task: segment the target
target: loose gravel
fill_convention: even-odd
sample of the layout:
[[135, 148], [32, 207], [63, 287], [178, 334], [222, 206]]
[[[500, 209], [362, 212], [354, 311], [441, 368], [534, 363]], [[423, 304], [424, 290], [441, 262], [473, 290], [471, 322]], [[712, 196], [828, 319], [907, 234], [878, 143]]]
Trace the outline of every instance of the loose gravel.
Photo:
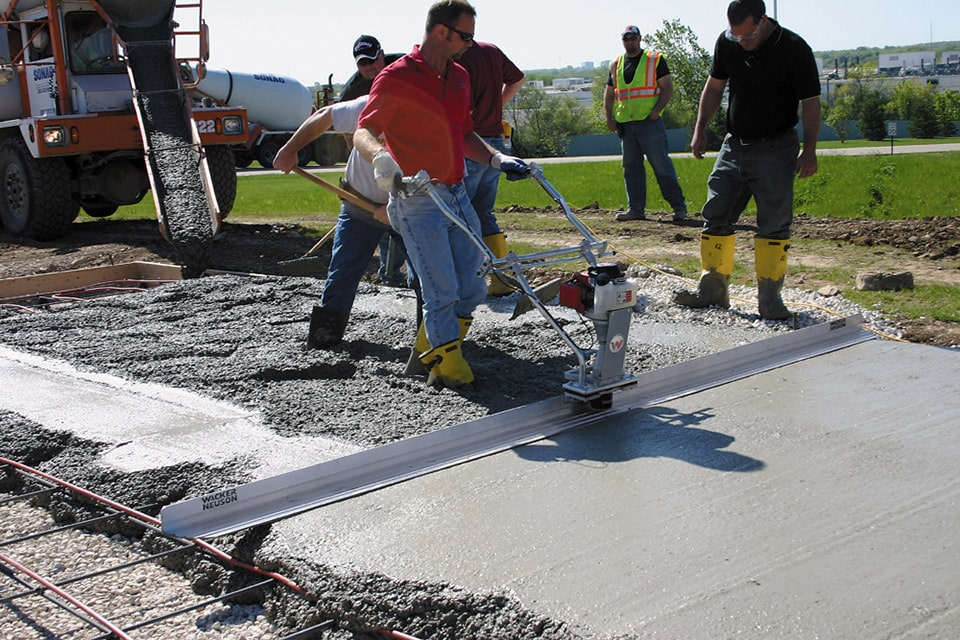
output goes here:
[[[309, 278], [255, 277], [224, 275], [180, 281], [151, 290], [28, 314], [0, 308], [0, 345], [69, 363], [80, 369], [185, 389], [259, 411], [265, 424], [280, 436], [321, 436], [364, 447], [376, 446], [559, 395], [563, 373], [577, 362], [556, 334], [535, 311], [508, 321], [518, 295], [481, 304], [463, 350], [478, 380], [462, 390], [425, 388], [423, 380], [402, 375], [415, 330], [412, 291], [362, 284], [343, 344], [325, 352], [304, 349], [310, 309], [322, 293], [323, 281]], [[217, 541], [218, 545], [284, 574], [308, 589], [315, 602], [307, 605], [294, 598], [266, 604], [270, 617], [281, 627], [285, 621], [336, 618], [343, 626], [329, 638], [365, 638], [376, 627], [396, 628], [425, 639], [592, 638], [588, 630], [572, 629], [561, 620], [547, 620], [504, 593], [469, 593], [451, 584], [399, 581], [380, 574], [360, 574], [347, 567], [324, 566], [262, 546], [268, 525]], [[641, 373], [843, 316], [862, 312], [868, 325], [887, 335], [895, 332], [878, 315], [842, 299], [788, 289], [784, 299], [796, 315], [793, 323], [765, 322], [757, 316], [754, 289], [732, 286], [733, 309], [690, 310], [670, 303], [672, 291], [690, 285], [664, 270], [634, 269], [641, 290], [632, 321], [626, 370]], [[244, 460], [218, 469], [196, 464], [167, 467], [134, 477], [121, 477], [96, 465], [101, 445], [49, 430], [14, 414], [0, 412], [0, 452], [130, 505], [163, 504], [244, 481]], [[552, 302], [549, 308], [579, 346], [591, 346], [593, 326]]]

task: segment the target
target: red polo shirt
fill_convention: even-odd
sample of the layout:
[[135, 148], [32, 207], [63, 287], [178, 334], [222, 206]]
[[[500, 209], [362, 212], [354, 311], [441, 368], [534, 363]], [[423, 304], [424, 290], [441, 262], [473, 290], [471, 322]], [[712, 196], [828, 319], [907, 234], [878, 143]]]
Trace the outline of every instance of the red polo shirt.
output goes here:
[[433, 178], [447, 184], [456, 184], [464, 178], [464, 136], [474, 130], [470, 114], [470, 86], [467, 72], [451, 60], [448, 64], [445, 78], [428, 65], [417, 45], [412, 52], [385, 68], [374, 80], [367, 104], [359, 119], [359, 127], [371, 129], [375, 134], [384, 135], [387, 149], [396, 160], [407, 177], [423, 169]]

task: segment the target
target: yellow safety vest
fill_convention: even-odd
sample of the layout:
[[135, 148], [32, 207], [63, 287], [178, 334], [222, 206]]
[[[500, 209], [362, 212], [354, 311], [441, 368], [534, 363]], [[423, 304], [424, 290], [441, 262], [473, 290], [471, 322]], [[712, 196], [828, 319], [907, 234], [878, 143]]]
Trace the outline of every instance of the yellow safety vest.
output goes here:
[[657, 69], [662, 53], [655, 51], [644, 51], [639, 62], [632, 82], [627, 84], [624, 75], [624, 65], [626, 58], [626, 54], [622, 54], [615, 63], [616, 67], [614, 77], [614, 107], [613, 111], [615, 121], [621, 123], [644, 120], [650, 115], [659, 98], [660, 91], [657, 81]]

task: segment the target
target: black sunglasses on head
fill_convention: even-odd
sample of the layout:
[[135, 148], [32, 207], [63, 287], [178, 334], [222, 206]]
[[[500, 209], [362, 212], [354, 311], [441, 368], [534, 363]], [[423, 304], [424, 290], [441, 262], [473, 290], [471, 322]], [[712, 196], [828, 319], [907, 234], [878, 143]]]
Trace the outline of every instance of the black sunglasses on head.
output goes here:
[[470, 42], [474, 39], [474, 33], [465, 32], [445, 23], [440, 23], [449, 29], [457, 33], [460, 37], [465, 43]]

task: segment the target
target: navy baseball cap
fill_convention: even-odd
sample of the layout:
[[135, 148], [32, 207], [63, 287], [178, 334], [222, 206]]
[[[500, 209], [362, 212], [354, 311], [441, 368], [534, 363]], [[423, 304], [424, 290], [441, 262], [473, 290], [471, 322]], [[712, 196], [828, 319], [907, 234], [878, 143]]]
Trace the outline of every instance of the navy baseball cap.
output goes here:
[[635, 35], [639, 37], [641, 35], [638, 27], [634, 25], [627, 25], [624, 29], [621, 36], [630, 35], [630, 34]]
[[368, 35], [361, 35], [355, 42], [353, 46], [353, 53], [356, 63], [362, 59], [375, 60], [381, 51], [381, 46], [379, 42], [375, 37]]

